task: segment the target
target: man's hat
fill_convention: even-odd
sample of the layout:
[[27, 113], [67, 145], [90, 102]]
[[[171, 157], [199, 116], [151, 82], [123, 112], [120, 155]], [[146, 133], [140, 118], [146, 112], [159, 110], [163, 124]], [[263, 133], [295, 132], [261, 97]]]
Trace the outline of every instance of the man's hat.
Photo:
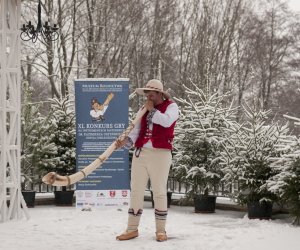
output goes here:
[[99, 105], [99, 103], [96, 97], [93, 97], [91, 101], [91, 103], [92, 105], [96, 103], [98, 103]]
[[166, 99], [170, 99], [170, 94], [163, 90], [163, 85], [160, 80], [155, 79], [153, 79], [149, 81], [148, 82], [144, 88], [138, 88], [134, 91], [137, 93], [141, 95], [145, 95], [145, 90], [152, 91], [157, 91], [163, 93], [164, 98]]

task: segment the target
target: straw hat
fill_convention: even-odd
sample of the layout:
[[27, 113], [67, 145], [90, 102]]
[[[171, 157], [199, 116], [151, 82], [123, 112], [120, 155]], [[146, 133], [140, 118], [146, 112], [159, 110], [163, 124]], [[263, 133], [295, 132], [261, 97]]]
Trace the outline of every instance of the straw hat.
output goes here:
[[145, 95], [145, 90], [152, 91], [157, 91], [163, 93], [164, 98], [166, 99], [170, 99], [170, 94], [163, 90], [163, 85], [160, 80], [155, 79], [153, 79], [149, 81], [148, 82], [144, 88], [138, 88], [134, 91], [137, 93], [141, 95]]

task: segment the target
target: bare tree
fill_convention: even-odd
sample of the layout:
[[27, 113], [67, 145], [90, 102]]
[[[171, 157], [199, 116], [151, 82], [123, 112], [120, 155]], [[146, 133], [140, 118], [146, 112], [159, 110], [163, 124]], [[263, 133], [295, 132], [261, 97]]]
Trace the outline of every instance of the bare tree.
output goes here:
[[261, 20], [258, 20], [256, 30], [256, 47], [254, 48], [256, 53], [255, 59], [257, 60], [257, 68], [259, 73], [258, 77], [259, 81], [259, 94], [262, 104], [262, 108], [267, 109], [271, 107], [270, 99], [272, 96], [272, 92], [277, 81], [278, 82], [285, 72], [285, 60], [288, 55], [288, 49], [292, 42], [290, 35], [286, 30], [290, 28], [287, 25], [287, 15], [288, 15], [282, 5], [277, 3], [277, 1], [272, 1], [270, 9], [266, 10]]
[[[245, 100], [250, 105], [261, 105], [264, 109], [273, 108], [280, 109], [276, 100], [289, 86], [291, 72], [299, 69], [299, 50], [296, 43], [295, 19], [280, 0], [256, 1], [236, 0], [186, 0], [182, 1], [174, 0], [153, 1], [147, 0], [86, 0], [64, 1], [43, 0], [43, 18], [49, 18], [58, 23], [60, 30], [60, 38], [56, 41], [23, 44], [24, 57], [22, 68], [23, 78], [32, 81], [47, 82], [52, 96], [60, 98], [70, 94], [73, 78], [124, 77], [131, 79], [130, 87], [133, 89], [144, 85], [148, 79], [158, 77], [174, 91], [173, 95], [184, 97], [183, 83], [191, 87], [193, 83], [204, 90], [205, 94], [231, 92], [239, 107]], [[21, 2], [27, 8], [23, 16], [24, 20], [36, 15], [36, 5], [29, 0]], [[140, 100], [134, 99], [132, 106], [137, 107]]]

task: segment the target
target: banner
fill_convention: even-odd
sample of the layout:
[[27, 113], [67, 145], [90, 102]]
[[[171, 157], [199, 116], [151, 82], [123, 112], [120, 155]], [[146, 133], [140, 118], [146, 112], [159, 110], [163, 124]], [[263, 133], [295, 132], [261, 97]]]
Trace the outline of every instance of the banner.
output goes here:
[[[76, 166], [78, 172], [88, 165], [107, 149], [110, 144], [128, 127], [129, 79], [87, 79], [75, 80], [75, 97], [76, 119]], [[76, 208], [91, 207], [99, 208], [107, 206], [117, 206], [128, 205], [130, 195], [128, 150], [122, 148], [117, 150], [98, 168], [88, 176], [76, 184]]]

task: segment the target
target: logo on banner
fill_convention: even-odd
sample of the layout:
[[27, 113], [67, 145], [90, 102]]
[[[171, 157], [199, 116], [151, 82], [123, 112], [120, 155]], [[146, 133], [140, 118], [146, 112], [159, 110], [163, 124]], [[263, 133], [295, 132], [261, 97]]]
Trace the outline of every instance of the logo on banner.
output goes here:
[[84, 196], [84, 192], [80, 191], [77, 191], [76, 193], [79, 198], [82, 198]]
[[91, 105], [90, 116], [92, 117], [92, 121], [97, 122], [102, 122], [105, 120], [104, 115], [108, 107], [110, 101], [113, 99], [114, 95], [113, 93], [109, 93], [103, 103], [100, 103], [96, 97], [94, 97], [91, 101]]
[[127, 197], [128, 193], [127, 190], [122, 190], [122, 197]]
[[92, 197], [92, 192], [88, 191], [85, 192], [85, 197], [88, 198]]
[[105, 197], [105, 196], [103, 192], [97, 192], [97, 197]]
[[116, 193], [116, 191], [111, 191], [109, 192], [110, 196], [111, 197], [115, 197]]

